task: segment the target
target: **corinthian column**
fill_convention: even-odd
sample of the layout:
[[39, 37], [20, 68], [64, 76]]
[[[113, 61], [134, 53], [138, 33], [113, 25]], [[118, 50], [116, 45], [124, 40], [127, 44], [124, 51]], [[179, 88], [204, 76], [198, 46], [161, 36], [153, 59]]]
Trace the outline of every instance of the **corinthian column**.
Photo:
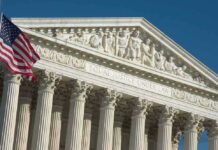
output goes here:
[[92, 115], [91, 113], [85, 113], [84, 117], [83, 126], [82, 146], [82, 150], [88, 150], [90, 149], [90, 145], [91, 131]]
[[209, 134], [208, 144], [209, 148], [208, 150], [218, 150], [218, 121], [213, 121], [212, 126], [210, 127], [208, 132]]
[[122, 135], [122, 118], [117, 118], [114, 124], [113, 139], [113, 150], [121, 150]]
[[91, 87], [91, 86], [86, 83], [87, 82], [77, 80], [73, 80], [72, 82], [73, 88], [71, 97], [70, 102], [70, 107], [68, 123], [67, 134], [66, 142], [65, 146], [65, 150], [81, 150], [82, 139], [83, 121], [84, 115], [85, 101], [87, 97], [87, 92], [89, 92]]
[[198, 131], [200, 123], [201, 120], [202, 122], [202, 118], [200, 116], [192, 114], [191, 113], [188, 117], [187, 123], [185, 128], [184, 135], [184, 150], [197, 150], [198, 138]]
[[60, 79], [60, 76], [58, 76], [54, 73], [53, 73], [46, 71], [41, 71], [40, 73], [39, 80], [40, 78], [39, 85], [38, 96], [37, 101], [37, 105], [35, 117], [34, 126], [33, 137], [31, 146], [32, 150], [47, 150], [49, 145], [49, 140], [50, 128], [51, 118], [53, 99], [54, 91], [56, 84]]
[[98, 131], [97, 150], [112, 150], [113, 140], [113, 132], [114, 118], [115, 104], [118, 98], [120, 98], [121, 94], [116, 92], [117, 91], [106, 89], [108, 90], [104, 89], [101, 94], [102, 101], [100, 111], [100, 117]]
[[49, 146], [48, 150], [59, 150], [60, 141], [61, 127], [61, 121], [62, 107], [61, 105], [57, 105], [57, 104], [53, 106], [51, 121], [50, 133], [50, 137]]
[[29, 130], [30, 116], [31, 107], [32, 95], [32, 91], [30, 86], [28, 86], [28, 83], [24, 82], [20, 93], [19, 100], [19, 105], [17, 119], [17, 123], [15, 132], [14, 147], [13, 149], [16, 150], [25, 150], [27, 149], [28, 135]]
[[6, 74], [4, 78], [3, 92], [1, 105], [0, 112], [0, 150], [12, 150], [13, 146], [14, 134], [16, 121], [16, 117], [18, 101], [19, 88], [20, 86], [21, 77], [20, 75], [16, 75]]
[[171, 150], [172, 148], [172, 141], [171, 143], [172, 135], [172, 120], [174, 115], [176, 111], [171, 107], [163, 106], [165, 107], [161, 107], [161, 114], [159, 119], [158, 130], [158, 137], [157, 146], [157, 150]]
[[151, 103], [145, 100], [138, 99], [134, 101], [135, 106], [134, 106], [131, 119], [131, 124], [130, 139], [130, 143], [129, 150], [144, 150], [144, 146], [145, 126], [145, 121], [146, 117], [145, 115], [147, 108], [151, 106]]

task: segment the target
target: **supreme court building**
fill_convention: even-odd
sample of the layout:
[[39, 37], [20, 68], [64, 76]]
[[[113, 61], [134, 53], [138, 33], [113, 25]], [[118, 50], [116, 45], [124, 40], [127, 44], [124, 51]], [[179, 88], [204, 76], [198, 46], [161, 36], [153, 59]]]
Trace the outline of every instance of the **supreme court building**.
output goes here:
[[11, 20], [21, 28], [24, 33], [28, 36], [34, 49], [40, 54], [41, 60], [36, 63], [33, 68], [38, 81], [34, 84], [17, 75], [7, 74], [2, 68], [0, 83], [1, 106], [0, 111], [0, 150], [178, 150], [178, 145], [182, 136], [184, 140], [184, 150], [197, 150], [198, 140], [204, 130], [208, 131], [208, 138], [209, 150], [218, 150], [218, 79], [216, 74], [155, 27], [143, 18], [64, 18], [59, 19], [17, 18]]

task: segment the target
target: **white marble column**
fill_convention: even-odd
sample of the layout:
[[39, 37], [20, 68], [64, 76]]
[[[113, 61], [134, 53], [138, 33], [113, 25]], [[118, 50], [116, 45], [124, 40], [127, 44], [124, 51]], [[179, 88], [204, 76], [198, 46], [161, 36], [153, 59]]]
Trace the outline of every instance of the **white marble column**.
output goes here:
[[54, 73], [46, 71], [40, 71], [39, 76], [39, 87], [38, 94], [36, 111], [34, 125], [34, 129], [32, 139], [31, 149], [34, 150], [47, 150], [49, 145], [50, 125], [51, 121], [51, 117], [53, 101], [54, 90], [56, 85], [54, 84], [56, 83], [60, 80], [60, 76], [59, 76]]
[[157, 146], [157, 150], [171, 150], [172, 148], [172, 141], [171, 143], [172, 137], [172, 120], [174, 115], [176, 111], [171, 107], [163, 106], [165, 107], [161, 107], [161, 114], [159, 119], [158, 128], [158, 133]]
[[62, 110], [62, 106], [60, 105], [55, 104], [53, 107], [52, 112], [51, 122], [50, 131], [50, 135], [49, 146], [48, 150], [59, 150], [60, 141], [61, 129], [61, 118]]
[[218, 150], [218, 121], [214, 121], [210, 124], [212, 124], [208, 131], [208, 150]]
[[97, 150], [112, 150], [113, 142], [113, 132], [114, 118], [115, 104], [117, 100], [117, 99], [122, 95], [113, 90], [105, 89], [100, 93], [103, 95], [99, 96], [103, 99], [102, 100], [100, 111], [100, 117], [98, 131]]
[[131, 120], [130, 140], [129, 150], [144, 150], [144, 146], [145, 122], [146, 116], [145, 114], [148, 107], [150, 107], [151, 103], [147, 101], [139, 99], [135, 99], [134, 101], [134, 105], [135, 105], [133, 109]]
[[184, 135], [184, 150], [197, 150], [198, 140], [198, 129], [200, 122], [203, 119], [200, 116], [192, 114], [191, 113], [188, 117], [187, 123], [185, 128]]
[[4, 81], [3, 93], [2, 98], [0, 112], [0, 150], [12, 150], [13, 148], [14, 134], [15, 130], [16, 118], [18, 102], [18, 98], [20, 85], [21, 77], [22, 76], [18, 75], [5, 74]]
[[85, 113], [84, 117], [83, 126], [82, 146], [82, 150], [89, 150], [90, 148], [91, 132], [92, 116], [92, 114], [90, 113]]
[[82, 138], [83, 123], [84, 117], [85, 101], [87, 97], [87, 92], [89, 92], [91, 87], [91, 86], [86, 83], [87, 82], [76, 80], [72, 80], [73, 89], [70, 101], [70, 108], [68, 121], [67, 134], [65, 148], [65, 150], [81, 150]]
[[13, 149], [16, 150], [26, 150], [27, 148], [28, 137], [29, 127], [30, 120], [31, 102], [32, 98], [29, 94], [29, 97], [20, 97], [19, 100], [19, 105], [17, 119], [17, 123], [15, 132], [14, 147]]
[[117, 119], [114, 123], [113, 139], [113, 150], [121, 150], [122, 138], [122, 121], [123, 121], [121, 117], [119, 121], [118, 119], [120, 118], [117, 118]]

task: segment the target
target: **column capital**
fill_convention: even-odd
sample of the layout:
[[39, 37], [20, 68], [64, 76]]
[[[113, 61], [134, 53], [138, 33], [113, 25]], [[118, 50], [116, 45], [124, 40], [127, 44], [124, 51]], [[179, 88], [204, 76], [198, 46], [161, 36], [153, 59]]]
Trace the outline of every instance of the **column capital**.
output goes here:
[[161, 106], [160, 109], [161, 109], [160, 112], [161, 113], [160, 116], [159, 120], [159, 124], [166, 123], [166, 122], [171, 123], [173, 122], [173, 117], [174, 117], [177, 112], [178, 114], [178, 110], [177, 110], [172, 107], [167, 106], [165, 105], [166, 106]]
[[72, 89], [71, 92], [71, 100], [70, 100], [71, 102], [76, 101], [85, 101], [87, 97], [87, 96], [90, 92], [92, 90], [93, 86], [84, 81], [79, 80], [75, 79], [77, 80], [70, 80], [69, 84], [67, 85]]
[[23, 79], [21, 75], [20, 74], [16, 74], [6, 73], [4, 75], [4, 83], [7, 82], [7, 83], [11, 83], [20, 84], [22, 79]]
[[133, 106], [134, 104], [133, 108], [132, 117], [145, 117], [146, 114], [147, 116], [147, 111], [150, 109], [153, 104], [153, 103], [145, 99], [137, 98], [135, 99], [133, 99]]
[[200, 131], [201, 127], [200, 129], [200, 124], [202, 124], [202, 122], [204, 119], [204, 118], [196, 114], [190, 113], [192, 114], [188, 114], [187, 117], [187, 122], [185, 128], [185, 130], [189, 130], [196, 131], [196, 132]]
[[102, 99], [101, 107], [105, 107], [109, 106], [107, 107], [112, 107], [116, 106], [116, 102], [119, 101], [122, 96], [122, 94], [114, 90], [110, 89], [102, 89], [98, 91], [99, 96], [98, 94], [98, 96]]
[[39, 81], [37, 81], [39, 84], [39, 90], [48, 91], [53, 93], [54, 91], [54, 90], [61, 79], [62, 77], [59, 75], [53, 72], [49, 72], [48, 70], [41, 70], [37, 72], [38, 77], [37, 80]]

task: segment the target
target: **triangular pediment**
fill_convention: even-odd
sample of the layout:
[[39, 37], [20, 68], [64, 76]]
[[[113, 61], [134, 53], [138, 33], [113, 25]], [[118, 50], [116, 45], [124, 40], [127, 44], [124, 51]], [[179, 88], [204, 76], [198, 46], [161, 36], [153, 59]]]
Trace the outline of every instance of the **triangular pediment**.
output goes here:
[[23, 29], [27, 34], [42, 37], [49, 37], [50, 40], [54, 42], [60, 41], [88, 49], [91, 51], [101, 53], [120, 60], [127, 61], [132, 64], [136, 64], [155, 71], [159, 74], [163, 74], [168, 76], [177, 77], [187, 82], [192, 82], [217, 91], [218, 87], [218, 79], [216, 74], [191, 55], [147, 21], [142, 18], [100, 18], [67, 19], [68, 18], [60, 19], [51, 19], [13, 19], [13, 22]]

